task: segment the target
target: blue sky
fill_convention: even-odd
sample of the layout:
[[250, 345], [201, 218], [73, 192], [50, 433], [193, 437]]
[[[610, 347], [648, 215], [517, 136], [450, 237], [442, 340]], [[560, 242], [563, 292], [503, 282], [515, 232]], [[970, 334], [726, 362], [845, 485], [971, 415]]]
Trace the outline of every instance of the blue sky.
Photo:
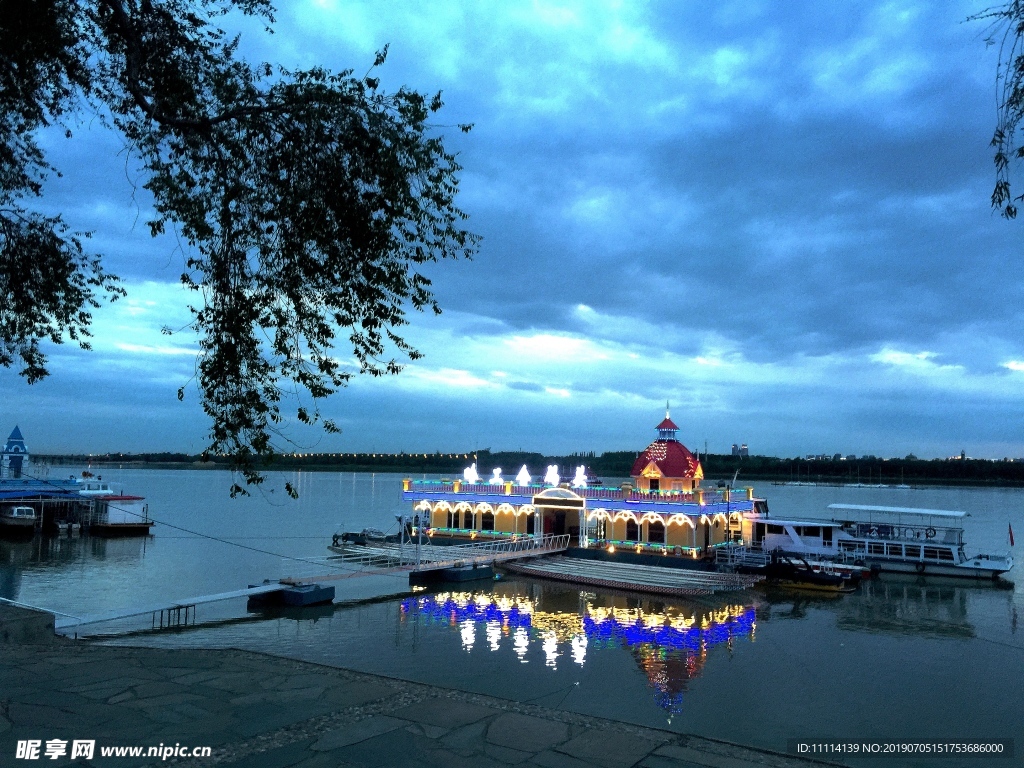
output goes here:
[[[987, 206], [994, 174], [988, 145], [995, 119], [995, 49], [986, 47], [984, 24], [963, 21], [984, 3], [850, 3], [348, 2], [320, 0], [282, 3], [272, 38], [243, 23], [243, 47], [251, 59], [365, 72], [379, 48], [391, 43], [383, 83], [445, 93], [439, 124], [475, 123], [470, 135], [444, 129], [463, 166], [461, 204], [483, 241], [478, 258], [430, 269], [444, 315], [414, 315], [407, 336], [427, 355], [390, 380], [358, 380], [323, 406], [344, 430], [329, 438], [288, 426], [286, 433], [299, 449], [311, 451], [525, 449], [552, 451], [642, 449], [669, 400], [684, 443], [721, 452], [742, 441], [755, 453], [782, 455], [833, 452], [895, 456], [1024, 456], [1024, 292], [1020, 272], [1020, 223], [1001, 220]], [[207, 427], [193, 387], [182, 404], [174, 396], [194, 370], [196, 340], [186, 332], [162, 337], [160, 327], [186, 325], [181, 246], [171, 237], [151, 239], [144, 226], [149, 205], [117, 138], [86, 122], [71, 141], [47, 136], [47, 146], [66, 175], [49, 183], [44, 203], [79, 228], [94, 230], [93, 245], [125, 280], [130, 297], [96, 313], [94, 352], [52, 347], [52, 378], [29, 388], [13, 371], [0, 371], [5, 393], [0, 422], [19, 423], [32, 451], [201, 450]]]

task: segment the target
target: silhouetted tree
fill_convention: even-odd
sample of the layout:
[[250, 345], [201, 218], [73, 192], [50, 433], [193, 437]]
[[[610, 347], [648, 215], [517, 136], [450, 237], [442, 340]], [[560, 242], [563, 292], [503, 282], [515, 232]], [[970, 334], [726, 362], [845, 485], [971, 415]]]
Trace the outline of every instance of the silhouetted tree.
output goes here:
[[[125, 292], [60, 218], [31, 210], [47, 174], [55, 171], [38, 141], [38, 131], [55, 123], [68, 129], [85, 114], [120, 132], [145, 174], [144, 186], [154, 196], [156, 215], [148, 224], [155, 237], [171, 225], [190, 246], [181, 280], [198, 297], [192, 309], [200, 344], [196, 380], [211, 427], [208, 453], [229, 455], [250, 483], [261, 481], [258, 463], [273, 454], [284, 388], [311, 394], [311, 407], [296, 406], [297, 420], [335, 431], [337, 426], [321, 417], [316, 403], [346, 384], [354, 374], [396, 374], [402, 367], [393, 355], [420, 356], [395, 330], [406, 323], [406, 306], [440, 312], [420, 265], [445, 258], [472, 256], [478, 239], [461, 226], [466, 216], [455, 204], [460, 166], [427, 122], [443, 101], [406, 89], [384, 94], [376, 77], [250, 64], [238, 55], [238, 42], [217, 25], [218, 18], [234, 11], [274, 22], [270, 0], [0, 0], [0, 353], [2, 366], [18, 364], [30, 384], [48, 375], [41, 341], [71, 339], [87, 349], [92, 308]], [[334, 352], [339, 341], [351, 347], [353, 364], [344, 363]], [[386, 48], [375, 57], [374, 68], [384, 63]]]

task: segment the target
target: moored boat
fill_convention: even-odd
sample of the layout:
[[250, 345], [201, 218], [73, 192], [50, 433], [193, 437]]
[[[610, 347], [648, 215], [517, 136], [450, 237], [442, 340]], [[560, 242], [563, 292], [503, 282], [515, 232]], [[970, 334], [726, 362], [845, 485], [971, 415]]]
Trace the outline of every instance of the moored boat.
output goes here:
[[743, 542], [752, 549], [770, 552], [774, 550], [843, 563], [862, 565], [879, 571], [975, 578], [995, 578], [1013, 569], [1013, 560], [1011, 552], [968, 554], [965, 549], [963, 519], [969, 513], [958, 511], [846, 504], [831, 504], [829, 519], [780, 519], [769, 516], [766, 505], [758, 505], [753, 512], [743, 514]]
[[88, 529], [92, 535], [103, 536], [128, 536], [149, 535], [154, 522], [149, 519], [148, 508], [144, 497], [124, 494], [100, 478], [82, 480], [77, 492], [80, 496], [92, 500], [94, 505]]
[[39, 515], [33, 507], [26, 505], [12, 505], [0, 507], [0, 532], [29, 535], [33, 534], [39, 521]]

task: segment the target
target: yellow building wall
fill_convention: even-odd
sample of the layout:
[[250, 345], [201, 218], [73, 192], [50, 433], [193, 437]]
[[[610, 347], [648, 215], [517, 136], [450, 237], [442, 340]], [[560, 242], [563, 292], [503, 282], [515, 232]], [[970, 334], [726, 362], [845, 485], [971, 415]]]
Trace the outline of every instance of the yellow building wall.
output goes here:
[[687, 525], [676, 525], [674, 524], [667, 527], [666, 532], [666, 543], [670, 546], [692, 546], [693, 542], [693, 536], [692, 529]]
[[439, 510], [435, 509], [431, 515], [431, 527], [437, 528], [446, 527], [448, 526], [448, 510]]
[[620, 541], [625, 540], [626, 528], [626, 521], [622, 519], [607, 523], [606, 531], [609, 531], [607, 538]]
[[512, 512], [504, 511], [495, 515], [495, 531], [506, 532], [510, 533], [515, 532], [515, 518]]

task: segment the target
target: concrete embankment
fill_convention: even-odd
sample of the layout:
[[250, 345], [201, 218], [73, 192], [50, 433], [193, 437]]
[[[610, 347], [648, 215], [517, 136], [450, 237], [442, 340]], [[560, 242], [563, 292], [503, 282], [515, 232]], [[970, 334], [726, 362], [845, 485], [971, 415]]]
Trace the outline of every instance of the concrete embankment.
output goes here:
[[[53, 616], [4, 605], [0, 615], [0, 764], [14, 764], [18, 741], [39, 740], [41, 760], [48, 740], [66, 740], [69, 753], [73, 740], [95, 740], [95, 753], [88, 765], [226, 764], [256, 768], [326, 768], [330, 766], [503, 766], [687, 768], [800, 768], [833, 765], [711, 740], [396, 679], [237, 650], [165, 649], [107, 646], [53, 637]], [[102, 747], [172, 747], [211, 747], [210, 758], [101, 757]], [[46, 764], [70, 765], [69, 754]]]

